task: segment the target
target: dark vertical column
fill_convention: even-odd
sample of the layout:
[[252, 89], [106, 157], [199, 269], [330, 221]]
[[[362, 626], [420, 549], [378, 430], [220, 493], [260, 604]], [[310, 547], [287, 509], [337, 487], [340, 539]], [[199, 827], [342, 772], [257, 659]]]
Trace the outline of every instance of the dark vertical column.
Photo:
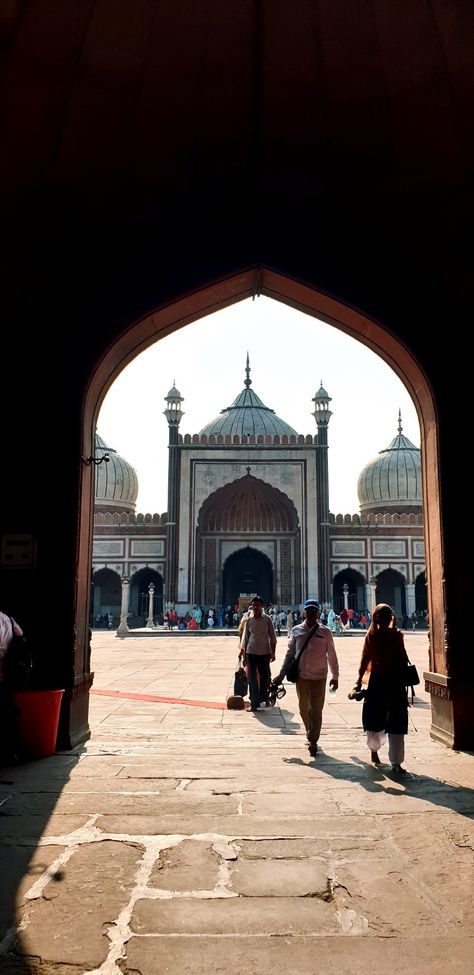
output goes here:
[[314, 414], [318, 430], [316, 445], [316, 475], [318, 519], [318, 573], [319, 589], [318, 598], [323, 603], [329, 603], [331, 596], [331, 583], [329, 533], [329, 484], [328, 461], [328, 426], [332, 414], [329, 408], [331, 398], [321, 384], [320, 388], [313, 399], [315, 406]]
[[319, 563], [318, 568], [319, 590], [318, 598], [323, 603], [331, 602], [330, 555], [329, 522], [329, 488], [327, 427], [318, 427], [318, 434], [316, 448], [318, 508], [319, 515], [318, 528], [318, 541]]
[[175, 604], [177, 599], [178, 571], [178, 533], [179, 501], [180, 463], [180, 450], [178, 442], [178, 426], [169, 426], [169, 460], [168, 483], [167, 530], [167, 570], [166, 601]]
[[164, 413], [168, 423], [169, 431], [168, 499], [167, 524], [166, 603], [175, 605], [178, 595], [178, 551], [179, 503], [181, 448], [179, 442], [179, 426], [183, 413], [181, 406], [183, 398], [174, 384], [165, 398], [167, 407]]

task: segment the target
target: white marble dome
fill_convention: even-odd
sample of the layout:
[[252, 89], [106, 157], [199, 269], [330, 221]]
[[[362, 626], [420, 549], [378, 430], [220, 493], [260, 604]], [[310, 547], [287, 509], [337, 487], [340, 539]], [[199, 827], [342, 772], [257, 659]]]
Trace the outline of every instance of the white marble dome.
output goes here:
[[138, 489], [138, 479], [134, 468], [112, 448], [108, 447], [103, 439], [96, 432], [95, 443], [95, 454], [98, 459], [106, 453], [110, 456], [109, 462], [104, 462], [96, 466], [95, 508], [100, 510], [115, 511], [135, 511]]
[[422, 492], [421, 453], [402, 432], [401, 418], [399, 418], [399, 427], [397, 435], [387, 448], [383, 450], [365, 466], [359, 476], [357, 487], [361, 512], [394, 512], [419, 513], [422, 509]]
[[244, 435], [265, 436], [297, 436], [295, 429], [276, 415], [274, 410], [266, 406], [257, 394], [250, 389], [251, 384], [249, 358], [247, 354], [245, 387], [230, 406], [221, 411], [220, 415], [209, 423], [199, 431], [199, 435], [236, 435], [240, 437]]

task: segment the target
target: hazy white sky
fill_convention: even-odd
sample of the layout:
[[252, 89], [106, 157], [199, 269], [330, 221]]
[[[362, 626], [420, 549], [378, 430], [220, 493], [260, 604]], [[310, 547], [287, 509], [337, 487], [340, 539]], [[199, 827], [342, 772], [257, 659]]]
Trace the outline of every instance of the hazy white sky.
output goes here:
[[334, 514], [358, 512], [357, 480], [362, 468], [390, 443], [398, 430], [398, 412], [401, 408], [403, 433], [419, 448], [420, 434], [417, 414], [407, 390], [383, 360], [341, 331], [269, 298], [248, 299], [192, 324], [163, 339], [137, 357], [115, 381], [101, 408], [97, 429], [102, 438], [135, 468], [140, 485], [136, 512], [164, 513], [167, 509], [168, 426], [164, 414], [166, 394], [174, 382], [184, 398], [180, 434], [194, 434], [232, 403], [244, 386], [246, 357], [249, 352], [252, 388], [262, 401], [300, 434], [316, 434], [312, 400], [321, 383], [332, 398], [330, 405], [333, 414], [328, 429], [330, 509]]

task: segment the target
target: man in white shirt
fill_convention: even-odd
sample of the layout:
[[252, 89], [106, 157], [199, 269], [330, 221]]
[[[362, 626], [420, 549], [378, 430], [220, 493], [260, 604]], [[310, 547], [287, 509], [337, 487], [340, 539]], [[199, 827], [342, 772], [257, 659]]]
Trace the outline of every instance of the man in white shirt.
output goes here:
[[241, 643], [241, 650], [244, 651], [247, 668], [250, 699], [250, 711], [255, 712], [259, 710], [260, 704], [264, 702], [268, 704], [271, 679], [270, 662], [275, 660], [275, 653], [277, 640], [271, 618], [263, 612], [263, 601], [258, 595], [252, 599], [251, 614], [246, 621]]
[[328, 666], [331, 674], [330, 687], [334, 691], [338, 688], [339, 666], [332, 634], [329, 628], [319, 624], [320, 606], [316, 599], [308, 599], [304, 604], [304, 622], [294, 626], [289, 636], [288, 650], [279, 674], [274, 680], [272, 684], [280, 684], [294, 658], [299, 657], [298, 675], [296, 686], [300, 714], [306, 730], [309, 753], [314, 757], [318, 750], [317, 743], [320, 735], [322, 723], [322, 715], [325, 697]]

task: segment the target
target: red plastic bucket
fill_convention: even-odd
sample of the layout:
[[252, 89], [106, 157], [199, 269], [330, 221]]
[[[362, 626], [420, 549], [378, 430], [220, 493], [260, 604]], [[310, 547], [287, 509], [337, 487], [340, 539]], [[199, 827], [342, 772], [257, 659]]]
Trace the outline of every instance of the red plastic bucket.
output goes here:
[[55, 753], [61, 703], [64, 690], [23, 690], [15, 692], [14, 701], [19, 711], [17, 722], [18, 743], [20, 752], [28, 757], [46, 757]]

